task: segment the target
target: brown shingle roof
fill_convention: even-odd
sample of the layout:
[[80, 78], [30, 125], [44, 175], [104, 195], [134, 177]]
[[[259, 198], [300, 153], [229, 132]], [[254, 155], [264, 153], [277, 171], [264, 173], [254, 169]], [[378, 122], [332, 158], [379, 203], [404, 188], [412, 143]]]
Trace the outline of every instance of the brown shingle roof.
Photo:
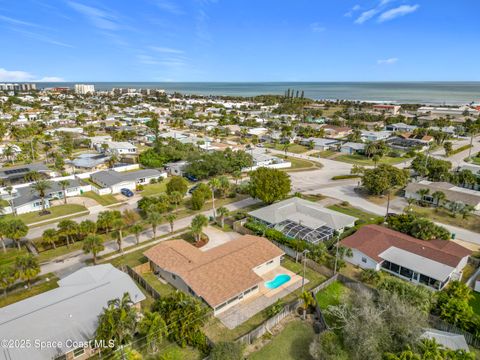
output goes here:
[[470, 250], [452, 241], [436, 240], [424, 241], [385, 227], [377, 225], [366, 225], [359, 229], [357, 232], [341, 241], [341, 245], [350, 248], [355, 248], [378, 262], [383, 260], [378, 256], [390, 247], [395, 247], [413, 253], [449, 266], [456, 267], [461, 260], [472, 253]]
[[252, 269], [285, 253], [265, 238], [250, 235], [246, 235], [204, 252], [183, 240], [166, 241], [147, 250], [144, 254], [147, 258], [162, 269], [180, 276], [191, 289], [213, 307], [217, 306], [244, 291], [260, 283], [262, 279]]

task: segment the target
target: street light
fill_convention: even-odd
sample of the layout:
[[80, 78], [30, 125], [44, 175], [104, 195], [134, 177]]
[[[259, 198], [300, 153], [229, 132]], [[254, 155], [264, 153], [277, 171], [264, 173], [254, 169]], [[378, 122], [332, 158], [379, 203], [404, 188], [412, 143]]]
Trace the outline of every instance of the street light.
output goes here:
[[306, 264], [306, 259], [307, 259], [306, 255], [311, 252], [307, 249], [304, 249], [302, 253], [303, 269], [302, 286], [302, 295], [304, 291], [305, 280]]

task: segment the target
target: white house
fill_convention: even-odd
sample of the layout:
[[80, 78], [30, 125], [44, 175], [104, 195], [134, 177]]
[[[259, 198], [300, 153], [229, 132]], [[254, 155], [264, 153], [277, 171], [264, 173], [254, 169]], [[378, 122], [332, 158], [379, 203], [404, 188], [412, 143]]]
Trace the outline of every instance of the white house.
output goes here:
[[353, 257], [346, 257], [346, 261], [365, 269], [383, 270], [410, 282], [424, 285], [435, 290], [441, 290], [451, 280], [460, 280], [462, 276], [462, 270], [467, 264], [468, 258], [472, 251], [452, 241], [436, 240], [424, 241], [385, 227], [377, 225], [367, 225], [360, 228], [357, 232], [341, 241], [340, 245], [352, 249]]
[[118, 155], [118, 156], [123, 155], [133, 155], [137, 154], [137, 147], [134, 145], [128, 142], [122, 142], [106, 141], [101, 144], [97, 144], [96, 147], [97, 151], [102, 152], [104, 152], [104, 146], [106, 146], [108, 152]]
[[389, 138], [392, 134], [390, 131], [372, 131], [362, 130], [361, 133], [361, 137], [363, 141], [376, 141], [385, 140]]
[[96, 188], [92, 187], [93, 191], [100, 192], [102, 195], [107, 194], [114, 194], [119, 193], [125, 188], [134, 191], [138, 185], [144, 185], [149, 184], [152, 179], [156, 180], [167, 177], [167, 173], [152, 169], [145, 169], [134, 171], [121, 173], [114, 170], [109, 170], [97, 172], [90, 175], [90, 179], [101, 187], [105, 191], [100, 191]]

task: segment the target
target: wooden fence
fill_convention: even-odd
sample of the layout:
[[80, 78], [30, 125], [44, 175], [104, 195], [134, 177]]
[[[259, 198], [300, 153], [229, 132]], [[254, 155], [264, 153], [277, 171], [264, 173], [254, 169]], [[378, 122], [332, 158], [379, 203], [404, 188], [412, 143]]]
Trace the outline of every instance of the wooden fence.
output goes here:
[[131, 266], [125, 265], [121, 265], [120, 269], [125, 272], [144, 288], [147, 292], [150, 295], [156, 300], [160, 298], [161, 298], [161, 296], [140, 274], [130, 267]]
[[439, 330], [453, 333], [463, 335], [467, 343], [468, 344], [476, 348], [480, 348], [480, 338], [455, 326], [455, 325], [448, 323], [436, 316], [430, 315], [429, 318], [429, 322], [431, 327]]

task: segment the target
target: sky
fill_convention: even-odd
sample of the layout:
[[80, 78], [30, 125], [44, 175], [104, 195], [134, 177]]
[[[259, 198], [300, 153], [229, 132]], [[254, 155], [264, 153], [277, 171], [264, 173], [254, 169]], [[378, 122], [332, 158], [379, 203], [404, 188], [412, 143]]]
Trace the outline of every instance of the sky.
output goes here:
[[474, 0], [227, 0], [0, 0], [0, 81], [213, 81], [218, 82], [243, 81], [480, 81], [480, 1]]

